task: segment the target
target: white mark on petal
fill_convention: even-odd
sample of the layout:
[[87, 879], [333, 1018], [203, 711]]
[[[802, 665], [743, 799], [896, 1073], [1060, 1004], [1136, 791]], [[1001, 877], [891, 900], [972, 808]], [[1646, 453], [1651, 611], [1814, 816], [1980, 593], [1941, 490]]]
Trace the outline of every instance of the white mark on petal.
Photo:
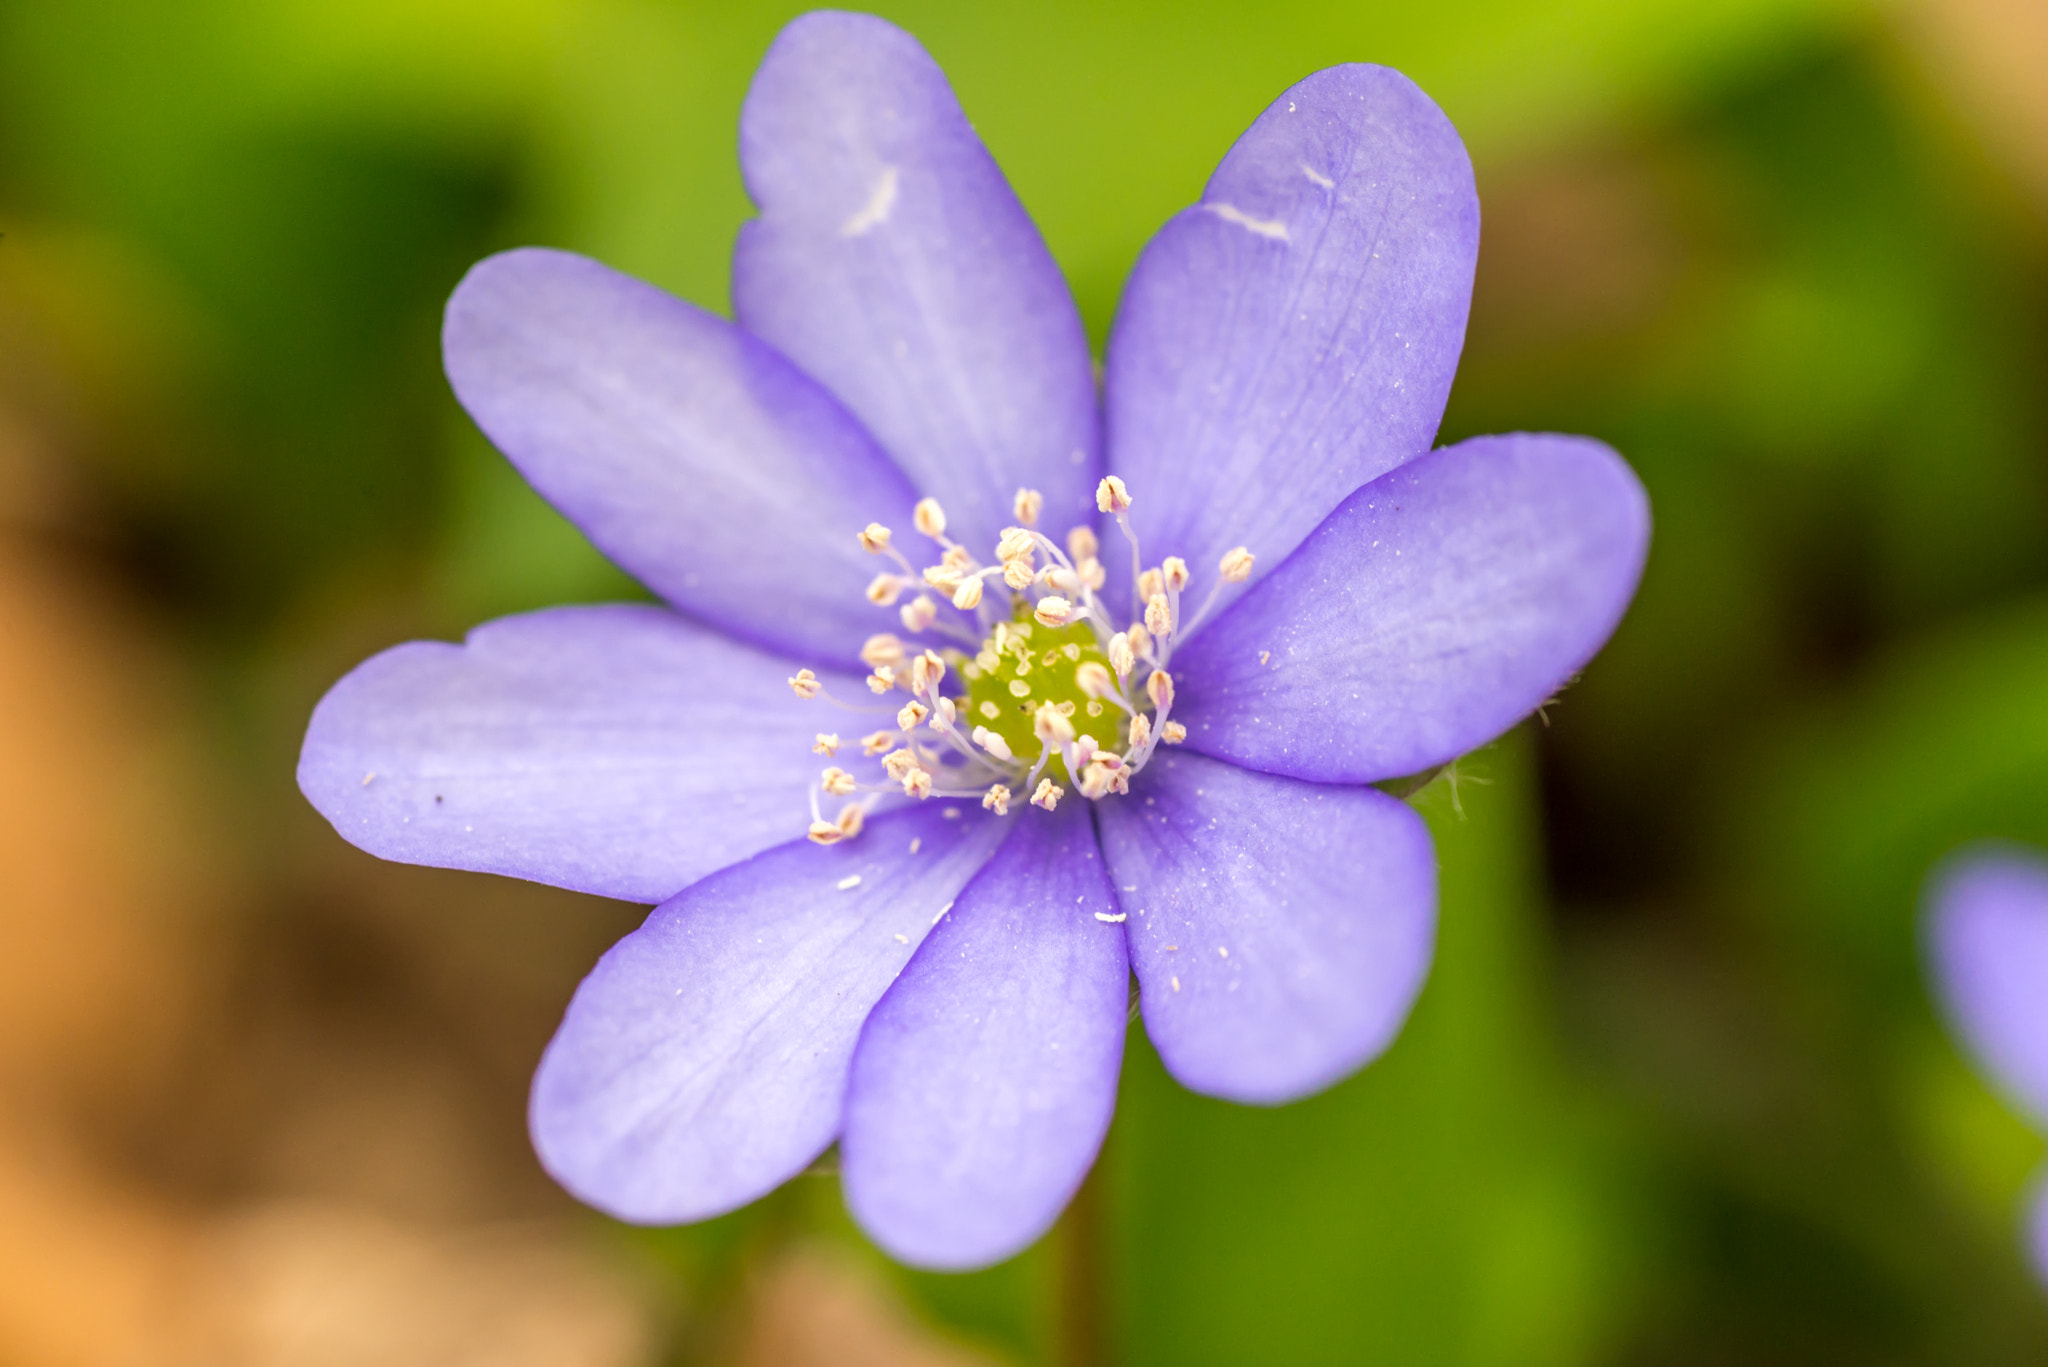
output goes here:
[[366, 787], [370, 786], [377, 776], [373, 770], [372, 772], [366, 773], [361, 782], [361, 786]]
[[898, 169], [889, 164], [872, 188], [867, 203], [841, 225], [840, 236], [849, 238], [863, 235], [886, 222], [893, 208], [898, 188]]
[[1112, 924], [1125, 922], [1127, 918], [1126, 913], [1109, 913], [1097, 912], [1093, 914], [1098, 921]]
[[907, 937], [899, 933], [893, 937], [898, 943], [907, 944], [909, 943]]
[[1326, 190], [1334, 188], [1334, 181], [1303, 162], [1301, 168], [1306, 177], [1313, 183]]
[[1259, 236], [1278, 241], [1285, 242], [1290, 239], [1285, 223], [1279, 220], [1259, 219], [1248, 214], [1231, 204], [1223, 202], [1203, 203], [1203, 208], [1227, 222], [1243, 228]]
[[862, 881], [861, 875], [855, 874], [839, 880], [836, 885], [837, 889], [841, 891], [849, 891], [859, 886]]
[[919, 837], [913, 837], [909, 845], [909, 853], [913, 855], [917, 854], [921, 847], [921, 836]]

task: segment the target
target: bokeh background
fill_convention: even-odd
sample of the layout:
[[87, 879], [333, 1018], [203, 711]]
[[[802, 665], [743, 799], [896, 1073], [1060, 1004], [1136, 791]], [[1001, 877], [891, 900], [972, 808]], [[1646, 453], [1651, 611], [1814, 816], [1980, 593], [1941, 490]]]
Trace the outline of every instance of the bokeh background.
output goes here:
[[576, 1208], [538, 1172], [523, 1135], [525, 1081], [577, 979], [640, 910], [505, 881], [383, 865], [341, 843], [294, 791], [298, 736], [324, 686], [370, 651], [536, 605], [638, 593], [518, 481], [455, 406], [438, 369], [438, 309], [468, 262], [519, 242], [575, 247], [722, 310], [731, 236], [748, 211], [733, 158], [739, 100], [787, 5], [603, 0], [0, 0], [0, 1360], [10, 1364], [1509, 1364], [2012, 1364], [2048, 1361], [2048, 1295], [2021, 1268], [2013, 1205], [2044, 1149], [1961, 1060], [1925, 996], [1915, 902], [1928, 863], [1977, 835], [2048, 841], [2048, 17], [2039, 0], [1504, 0], [886, 5], [929, 45], [1044, 231], [1099, 346], [1136, 252], [1268, 100], [1311, 69], [1348, 59], [1399, 65], [1447, 108], [1475, 156], [1486, 224], [1470, 338], [1444, 435], [1542, 427], [1599, 434], [1629, 456], [1653, 494], [1659, 530], [1642, 596], [1611, 647], [1554, 709], [1420, 796], [1446, 863], [1440, 960], [1410, 1026], [1386, 1059], [1322, 1097], [1276, 1112], [1240, 1109], [1180, 1092], [1134, 1032], [1117, 1122], [1100, 1172], [1054, 1235], [1009, 1265], [964, 1278], [906, 1274], [861, 1244], [824, 1169], [739, 1215], [686, 1231], [633, 1231]]

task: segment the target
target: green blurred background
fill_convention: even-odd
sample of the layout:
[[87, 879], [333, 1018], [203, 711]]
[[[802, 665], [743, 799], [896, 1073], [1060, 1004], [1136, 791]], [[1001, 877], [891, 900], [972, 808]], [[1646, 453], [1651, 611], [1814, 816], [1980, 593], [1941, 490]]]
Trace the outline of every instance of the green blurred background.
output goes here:
[[1099, 1175], [1055, 1234], [1012, 1264], [962, 1279], [904, 1274], [861, 1245], [826, 1170], [709, 1227], [656, 1233], [608, 1225], [550, 1187], [524, 1145], [525, 1080], [578, 977], [639, 911], [525, 885], [379, 864], [342, 844], [295, 794], [291, 772], [305, 716], [327, 683], [374, 649], [541, 604], [637, 594], [522, 484], [455, 406], [438, 369], [439, 306], [471, 260], [518, 242], [574, 247], [723, 310], [730, 238], [748, 212], [733, 156], [737, 110], [754, 64], [793, 6], [615, 0], [0, 0], [0, 1362], [97, 1363], [1992, 1364], [2048, 1361], [2048, 1295], [2021, 1268], [2013, 1204], [2045, 1150], [1965, 1066], [1927, 1003], [1916, 946], [1916, 887], [1935, 857], [1978, 835], [2048, 841], [2048, 11], [2033, 0], [1458, 0], [1436, 4], [891, 4], [940, 61], [1065, 268], [1098, 347], [1135, 254], [1270, 98], [1311, 69], [1352, 59], [1400, 66], [1443, 104], [1472, 148], [1486, 222], [1471, 334], [1443, 436], [1528, 427], [1594, 433], [1625, 452], [1652, 491], [1658, 533], [1642, 595], [1611, 647], [1554, 709], [1421, 795], [1446, 864], [1440, 961], [1409, 1028], [1385, 1060], [1322, 1097], [1276, 1112], [1239, 1109], [1180, 1092], [1134, 1032], [1117, 1122]]

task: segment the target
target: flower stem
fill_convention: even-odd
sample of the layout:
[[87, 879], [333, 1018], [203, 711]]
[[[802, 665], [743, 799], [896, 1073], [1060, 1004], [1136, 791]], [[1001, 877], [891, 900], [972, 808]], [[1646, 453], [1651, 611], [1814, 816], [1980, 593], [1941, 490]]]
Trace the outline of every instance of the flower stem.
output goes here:
[[1101, 1155], [1064, 1213], [1055, 1231], [1057, 1318], [1056, 1364], [1060, 1367], [1108, 1367], [1113, 1359], [1110, 1344], [1108, 1264], [1102, 1190], [1106, 1155]]

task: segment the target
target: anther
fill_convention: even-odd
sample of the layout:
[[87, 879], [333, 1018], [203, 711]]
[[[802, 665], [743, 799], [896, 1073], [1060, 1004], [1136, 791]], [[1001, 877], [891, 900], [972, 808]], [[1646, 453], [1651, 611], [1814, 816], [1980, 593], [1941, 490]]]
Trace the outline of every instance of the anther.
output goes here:
[[1131, 750], [1135, 752], [1143, 749], [1151, 735], [1151, 725], [1149, 717], [1141, 713], [1132, 717], [1129, 728], [1129, 745]]
[[1106, 513], [1119, 514], [1127, 510], [1132, 505], [1132, 498], [1124, 482], [1117, 476], [1111, 475], [1103, 478], [1098, 485], [1096, 496], [1098, 510]]
[[844, 796], [852, 793], [856, 786], [855, 776], [845, 770], [835, 766], [824, 769], [820, 782], [825, 792], [837, 796]]
[[1071, 721], [1051, 703], [1042, 703], [1033, 713], [1033, 732], [1041, 742], [1050, 745], [1063, 745], [1075, 739], [1076, 730]]
[[1106, 768], [1098, 765], [1090, 765], [1083, 772], [1077, 783], [1078, 790], [1085, 799], [1098, 800], [1109, 791], [1112, 783], [1112, 772]]
[[1020, 488], [1013, 499], [1013, 513], [1017, 520], [1027, 527], [1035, 526], [1043, 506], [1043, 495], [1038, 491], [1026, 488]]
[[978, 607], [983, 597], [983, 580], [978, 576], [972, 576], [961, 581], [952, 594], [952, 601], [955, 607], [964, 611], [970, 611]]
[[904, 705], [897, 714], [897, 720], [900, 728], [907, 732], [919, 725], [929, 714], [929, 709], [919, 702], [913, 701]]
[[1020, 558], [1005, 562], [1003, 566], [1002, 577], [1006, 586], [1014, 591], [1021, 591], [1028, 587], [1035, 576], [1035, 570], [1030, 558]]
[[943, 536], [946, 528], [946, 516], [935, 498], [925, 497], [916, 504], [913, 511], [913, 522], [917, 531], [926, 536], [935, 539]]
[[876, 731], [862, 738], [861, 745], [863, 754], [871, 757], [887, 751], [897, 741], [897, 733], [888, 731]]
[[889, 606], [895, 604], [908, 584], [907, 580], [900, 576], [884, 573], [871, 580], [866, 590], [866, 596], [869, 601], [879, 606]]
[[877, 522], [870, 522], [858, 535], [860, 543], [864, 549], [873, 554], [880, 554], [889, 547], [892, 533], [890, 529]]
[[1224, 582], [1233, 584], [1245, 581], [1251, 573], [1256, 558], [1245, 547], [1239, 546], [1224, 554], [1219, 561], [1219, 572]]
[[1128, 643], [1134, 654], [1141, 657], [1151, 655], [1153, 645], [1151, 634], [1142, 623], [1134, 623], [1129, 629], [1127, 635]]
[[864, 827], [864, 811], [860, 806], [850, 804], [841, 810], [836, 820], [836, 824], [844, 837], [849, 839], [858, 835]]
[[835, 733], [817, 733], [812, 749], [814, 753], [827, 756], [835, 755], [841, 744], [840, 738]]
[[1085, 525], [1080, 525], [1069, 530], [1066, 536], [1066, 545], [1070, 556], [1077, 563], [1098, 556], [1100, 547], [1098, 539], [1093, 529]]
[[1097, 557], [1089, 556], [1079, 561], [1076, 566], [1076, 576], [1080, 582], [1092, 590], [1101, 590], [1106, 580], [1106, 571]]
[[895, 672], [890, 666], [880, 666], [866, 678], [866, 683], [872, 693], [880, 695], [890, 691], [895, 682]]
[[1011, 794], [1009, 788], [1002, 784], [994, 784], [987, 791], [982, 800], [983, 809], [992, 810], [998, 816], [1007, 815]]
[[1080, 664], [1075, 672], [1075, 684], [1085, 698], [1100, 698], [1108, 696], [1114, 689], [1114, 681], [1107, 667], [1093, 660]]
[[929, 628], [937, 617], [936, 603], [927, 595], [921, 595], [900, 609], [900, 618], [905, 629], [913, 634], [920, 633]]
[[1065, 625], [1073, 616], [1073, 605], [1066, 599], [1055, 596], [1048, 596], [1039, 600], [1033, 611], [1034, 618], [1039, 624], [1049, 627], [1057, 627]]
[[907, 749], [899, 749], [891, 752], [883, 758], [883, 767], [891, 779], [899, 782], [907, 775], [921, 767], [915, 754]]
[[1164, 638], [1170, 635], [1173, 629], [1173, 615], [1169, 601], [1164, 593], [1151, 595], [1147, 602], [1144, 615], [1145, 626], [1154, 638]]
[[941, 564], [925, 568], [922, 572], [922, 577], [925, 584], [950, 595], [958, 587], [962, 578], [960, 572], [947, 565]]
[[801, 668], [796, 675], [786, 680], [799, 699], [808, 700], [815, 698], [822, 690], [822, 685], [813, 671], [808, 668]]
[[1161, 739], [1163, 743], [1171, 745], [1179, 745], [1185, 740], [1187, 733], [1186, 727], [1178, 721], [1169, 721], [1161, 728]]
[[965, 547], [956, 544], [948, 547], [941, 557], [941, 564], [957, 573], [964, 574], [974, 566], [973, 557]]
[[920, 768], [907, 773], [902, 780], [903, 789], [906, 795], [921, 800], [928, 798], [932, 788], [932, 776], [926, 771]]
[[999, 761], [1008, 762], [1014, 758], [1013, 753], [1007, 742], [1001, 735], [982, 726], [976, 726], [971, 735], [973, 742]]
[[1170, 707], [1174, 697], [1174, 684], [1171, 676], [1165, 670], [1156, 670], [1147, 678], [1146, 689], [1149, 698], [1158, 709], [1164, 710]]
[[1136, 656], [1130, 636], [1122, 631], [1112, 636], [1107, 644], [1106, 653], [1110, 665], [1119, 677], [1127, 677], [1136, 664]]
[[821, 820], [810, 822], [807, 833], [809, 839], [821, 845], [834, 845], [847, 836], [839, 825]]
[[1164, 592], [1165, 587], [1162, 571], [1156, 567], [1142, 571], [1137, 580], [1138, 591], [1141, 600], [1148, 601]]
[[946, 664], [934, 651], [927, 649], [910, 662], [911, 691], [921, 696], [934, 690], [944, 677]]
[[1027, 558], [1035, 554], [1036, 540], [1035, 534], [1023, 527], [1012, 527], [1004, 530], [999, 540], [996, 550], [997, 559], [1006, 562], [1020, 558]]
[[957, 718], [957, 707], [951, 698], [941, 697], [937, 701], [930, 725], [933, 730], [943, 733], [953, 731]]
[[1181, 592], [1186, 588], [1189, 578], [1189, 572], [1185, 560], [1177, 556], [1168, 556], [1162, 563], [1161, 569], [1166, 589], [1176, 593]]
[[905, 650], [903, 642], [893, 634], [876, 634], [867, 638], [859, 652], [859, 659], [871, 668], [899, 665], [904, 658]]
[[1031, 799], [1031, 804], [1049, 812], [1054, 811], [1065, 790], [1048, 779], [1042, 779]]

